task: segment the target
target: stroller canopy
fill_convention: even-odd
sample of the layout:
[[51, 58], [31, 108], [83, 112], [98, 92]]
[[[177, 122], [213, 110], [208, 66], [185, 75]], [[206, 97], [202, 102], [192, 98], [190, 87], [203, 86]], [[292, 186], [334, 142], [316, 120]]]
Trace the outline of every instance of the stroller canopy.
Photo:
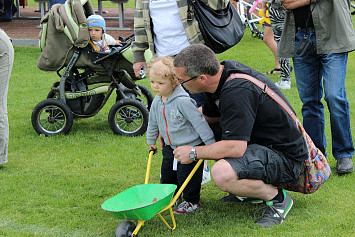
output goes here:
[[51, 9], [41, 20], [42, 29], [40, 33], [40, 43], [39, 47], [43, 51], [37, 62], [38, 68], [44, 71], [56, 71], [63, 67], [73, 53], [73, 47], [83, 48], [86, 47], [90, 39], [87, 22], [87, 17], [94, 14], [93, 8], [89, 0], [67, 0], [65, 4], [54, 4]]

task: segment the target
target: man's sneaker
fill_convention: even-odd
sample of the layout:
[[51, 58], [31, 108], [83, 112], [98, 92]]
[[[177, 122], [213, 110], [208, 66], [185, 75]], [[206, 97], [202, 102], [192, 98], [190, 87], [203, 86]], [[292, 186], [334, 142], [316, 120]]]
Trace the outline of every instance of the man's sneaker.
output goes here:
[[229, 195], [222, 197], [218, 200], [225, 202], [250, 202], [256, 204], [262, 203], [263, 201], [263, 200], [255, 198], [243, 197], [237, 196], [233, 194], [229, 193]]
[[211, 181], [211, 177], [209, 168], [207, 165], [207, 169], [203, 169], [202, 183], [201, 181], [201, 183], [202, 185], [207, 183]]
[[[283, 202], [279, 203], [278, 201], [266, 201], [266, 206], [258, 209], [254, 214], [254, 217], [259, 220], [258, 221], [257, 224], [262, 227], [272, 227], [270, 226], [281, 224], [285, 218], [288, 213], [291, 209], [293, 205], [293, 201], [284, 189], [282, 190], [284, 199]], [[261, 216], [257, 218], [256, 217], [256, 214], [263, 209], [263, 212]]]
[[201, 207], [200, 203], [193, 203], [185, 201], [181, 203], [178, 207], [178, 209], [174, 210], [174, 213], [179, 214], [187, 213], [192, 212], [196, 210], [200, 210], [201, 208]]
[[350, 173], [354, 171], [354, 168], [352, 158], [342, 158], [337, 160], [336, 170], [338, 174], [345, 174]]
[[286, 81], [282, 80], [275, 83], [275, 85], [280, 89], [284, 89], [282, 90], [289, 89], [291, 88], [291, 81]]

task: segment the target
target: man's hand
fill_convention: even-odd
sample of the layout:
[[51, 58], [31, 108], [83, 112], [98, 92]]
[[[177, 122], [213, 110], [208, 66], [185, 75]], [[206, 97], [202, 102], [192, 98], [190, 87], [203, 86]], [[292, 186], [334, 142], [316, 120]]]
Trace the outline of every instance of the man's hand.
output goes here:
[[140, 71], [142, 68], [142, 67], [146, 67], [146, 62], [137, 62], [133, 64], [133, 67], [135, 75], [137, 78], [141, 78]]
[[305, 6], [310, 4], [310, 2], [317, 2], [321, 0], [284, 0], [283, 5], [285, 8], [290, 10]]
[[175, 149], [173, 153], [175, 158], [182, 164], [189, 164], [193, 162], [189, 157], [190, 151], [192, 150], [193, 146], [180, 146]]

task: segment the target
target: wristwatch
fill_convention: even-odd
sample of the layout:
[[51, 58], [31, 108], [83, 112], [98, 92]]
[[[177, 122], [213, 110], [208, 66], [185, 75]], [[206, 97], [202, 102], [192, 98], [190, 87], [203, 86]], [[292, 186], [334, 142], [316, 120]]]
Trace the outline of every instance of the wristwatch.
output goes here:
[[197, 157], [196, 150], [196, 146], [194, 146], [190, 152], [189, 157], [192, 161], [195, 161]]

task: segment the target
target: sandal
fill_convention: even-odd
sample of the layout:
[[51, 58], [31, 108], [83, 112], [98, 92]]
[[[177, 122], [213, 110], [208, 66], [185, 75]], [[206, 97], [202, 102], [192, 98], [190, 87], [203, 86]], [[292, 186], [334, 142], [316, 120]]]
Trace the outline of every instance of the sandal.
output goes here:
[[281, 73], [281, 69], [279, 68], [275, 68], [269, 72], [265, 72], [264, 75], [279, 74]]

